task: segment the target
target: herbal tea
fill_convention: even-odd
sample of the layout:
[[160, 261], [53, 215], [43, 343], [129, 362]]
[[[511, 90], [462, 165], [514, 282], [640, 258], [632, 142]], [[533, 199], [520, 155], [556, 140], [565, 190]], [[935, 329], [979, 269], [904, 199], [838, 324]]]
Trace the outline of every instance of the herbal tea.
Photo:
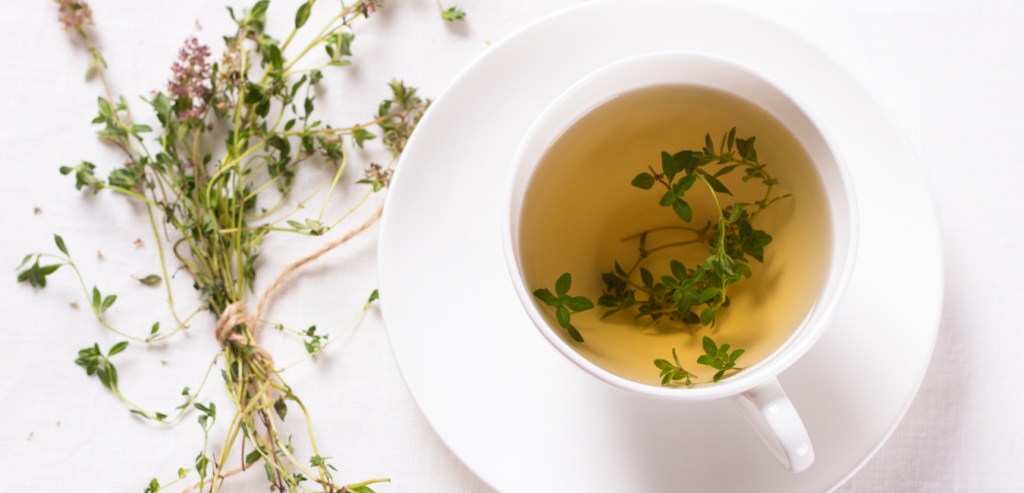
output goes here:
[[750, 102], [724, 92], [696, 86], [666, 85], [627, 92], [598, 106], [570, 126], [545, 153], [535, 171], [525, 195], [519, 227], [520, 263], [526, 283], [552, 327], [586, 359], [614, 374], [643, 384], [677, 386], [708, 384], [733, 375], [760, 362], [781, 347], [806, 317], [823, 285], [829, 262], [831, 228], [828, 203], [817, 171], [796, 138], [772, 116]]

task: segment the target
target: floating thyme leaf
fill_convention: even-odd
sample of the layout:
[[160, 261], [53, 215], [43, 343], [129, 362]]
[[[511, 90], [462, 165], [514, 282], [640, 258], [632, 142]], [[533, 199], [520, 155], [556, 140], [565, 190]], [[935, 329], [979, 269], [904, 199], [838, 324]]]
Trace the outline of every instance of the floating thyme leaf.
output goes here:
[[538, 289], [533, 293], [536, 298], [555, 309], [556, 318], [560, 326], [565, 329], [575, 341], [583, 343], [584, 339], [577, 329], [571, 323], [571, 313], [586, 311], [594, 307], [593, 302], [587, 298], [582, 296], [573, 297], [568, 294], [572, 282], [570, 273], [564, 273], [556, 282], [554, 295], [547, 289]]
[[[726, 343], [719, 347], [715, 343], [710, 337], [704, 336], [702, 342], [703, 348], [706, 354], [699, 357], [697, 361], [700, 364], [707, 365], [719, 370], [714, 376], [714, 382], [718, 382], [724, 375], [726, 371], [734, 369], [735, 361], [746, 351], [742, 349], [733, 350], [731, 354], [729, 353], [730, 345]], [[735, 368], [737, 371], [743, 368]]]
[[661, 370], [660, 377], [662, 378], [661, 385], [668, 386], [675, 382], [681, 381], [686, 387], [691, 385], [691, 378], [697, 378], [697, 376], [688, 372], [683, 369], [676, 353], [676, 349], [672, 348], [672, 354], [675, 364], [664, 359], [658, 359], [654, 360], [654, 365]]

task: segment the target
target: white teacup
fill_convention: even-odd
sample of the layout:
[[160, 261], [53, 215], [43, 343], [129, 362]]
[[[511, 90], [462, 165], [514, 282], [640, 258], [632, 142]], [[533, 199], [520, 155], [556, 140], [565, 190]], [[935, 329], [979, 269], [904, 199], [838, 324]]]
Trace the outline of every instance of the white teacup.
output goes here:
[[[653, 397], [683, 401], [693, 401], [730, 397], [774, 457], [789, 471], [801, 472], [813, 464], [814, 454], [809, 436], [796, 410], [775, 378], [806, 353], [828, 327], [852, 274], [857, 247], [858, 219], [852, 180], [840, 153], [822, 127], [795, 100], [767, 78], [748, 67], [722, 57], [688, 52], [664, 52], [629, 58], [599, 69], [571, 87], [548, 106], [528, 130], [514, 157], [505, 193], [502, 229], [506, 259], [517, 294], [531, 319], [544, 336], [566, 357], [588, 373], [616, 387]], [[804, 321], [781, 347], [762, 361], [718, 383], [683, 389], [658, 387], [635, 382], [613, 374], [587, 360], [566, 343], [541, 313], [542, 308], [524, 282], [518, 245], [519, 225], [525, 192], [544, 153], [567, 128], [586, 113], [613, 97], [635, 89], [666, 84], [681, 84], [708, 87], [734, 94], [761, 107], [789, 129], [806, 151], [821, 177], [831, 216], [831, 254], [824, 286]]]

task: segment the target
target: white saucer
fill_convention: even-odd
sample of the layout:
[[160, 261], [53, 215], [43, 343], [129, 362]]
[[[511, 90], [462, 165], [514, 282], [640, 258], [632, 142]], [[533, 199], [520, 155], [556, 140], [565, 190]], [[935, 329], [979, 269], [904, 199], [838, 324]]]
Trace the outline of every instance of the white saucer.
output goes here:
[[[440, 437], [481, 478], [502, 492], [661, 492], [694, 491], [820, 492], [834, 489], [860, 468], [890, 435], [913, 399], [931, 356], [941, 310], [943, 277], [940, 238], [926, 187], [915, 158], [880, 106], [848, 73], [806, 41], [767, 20], [727, 6], [697, 2], [621, 0], [587, 4], [549, 16], [511, 35], [464, 71], [426, 114], [401, 160], [385, 210], [379, 247], [382, 309], [394, 355], [412, 395]], [[587, 74], [611, 62], [639, 54], [667, 50], [701, 51], [737, 59], [774, 79], [828, 128], [851, 167], [861, 209], [861, 239], [857, 269], [835, 322], [811, 351], [779, 378], [807, 426], [815, 447], [816, 464], [801, 474], [786, 473], [767, 452], [728, 399], [694, 404], [658, 401], [622, 392], [591, 377], [560, 355], [532, 325], [516, 297], [504, 262], [499, 225], [502, 191], [511, 157], [527, 127], [556, 96]], [[894, 245], [914, 244], [915, 256], [903, 256]]]

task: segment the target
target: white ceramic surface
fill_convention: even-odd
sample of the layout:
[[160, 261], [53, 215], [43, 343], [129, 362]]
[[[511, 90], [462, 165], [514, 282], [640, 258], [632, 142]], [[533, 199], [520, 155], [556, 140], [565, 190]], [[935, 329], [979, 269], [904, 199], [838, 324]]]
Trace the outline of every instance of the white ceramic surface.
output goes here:
[[[824, 491], [838, 486], [874, 453], [902, 417], [923, 377], [934, 341], [942, 299], [941, 250], [928, 196], [914, 159], [877, 104], [844, 70], [804, 41], [763, 19], [716, 4], [653, 1], [593, 3], [545, 18], [511, 36], [463, 72], [422, 121], [401, 162], [385, 212], [380, 247], [382, 309], [394, 353], [412, 395], [439, 435], [467, 465], [500, 491]], [[860, 259], [834, 325], [802, 359], [779, 377], [804, 419], [818, 452], [816, 465], [798, 476], [781, 470], [741, 423], [738, 411], [723, 401], [677, 404], [621, 392], [590, 378], [555, 352], [534, 329], [519, 303], [504, 265], [498, 222], [502, 183], [519, 139], [545, 106], [576, 81], [597, 68], [634, 55], [667, 50], [691, 50], [734, 58], [766, 74], [818, 115], [845, 154], [861, 201]], [[918, 283], [897, 305], [885, 303], [879, 280], [894, 269]], [[923, 249], [913, 258], [891, 256], [891, 243], [911, 239]], [[623, 21], [618, 13], [628, 7], [655, 13], [641, 21]], [[924, 221], [899, 223], [893, 211], [912, 211]], [[731, 35], [722, 36], [717, 26], [729, 22]]]

